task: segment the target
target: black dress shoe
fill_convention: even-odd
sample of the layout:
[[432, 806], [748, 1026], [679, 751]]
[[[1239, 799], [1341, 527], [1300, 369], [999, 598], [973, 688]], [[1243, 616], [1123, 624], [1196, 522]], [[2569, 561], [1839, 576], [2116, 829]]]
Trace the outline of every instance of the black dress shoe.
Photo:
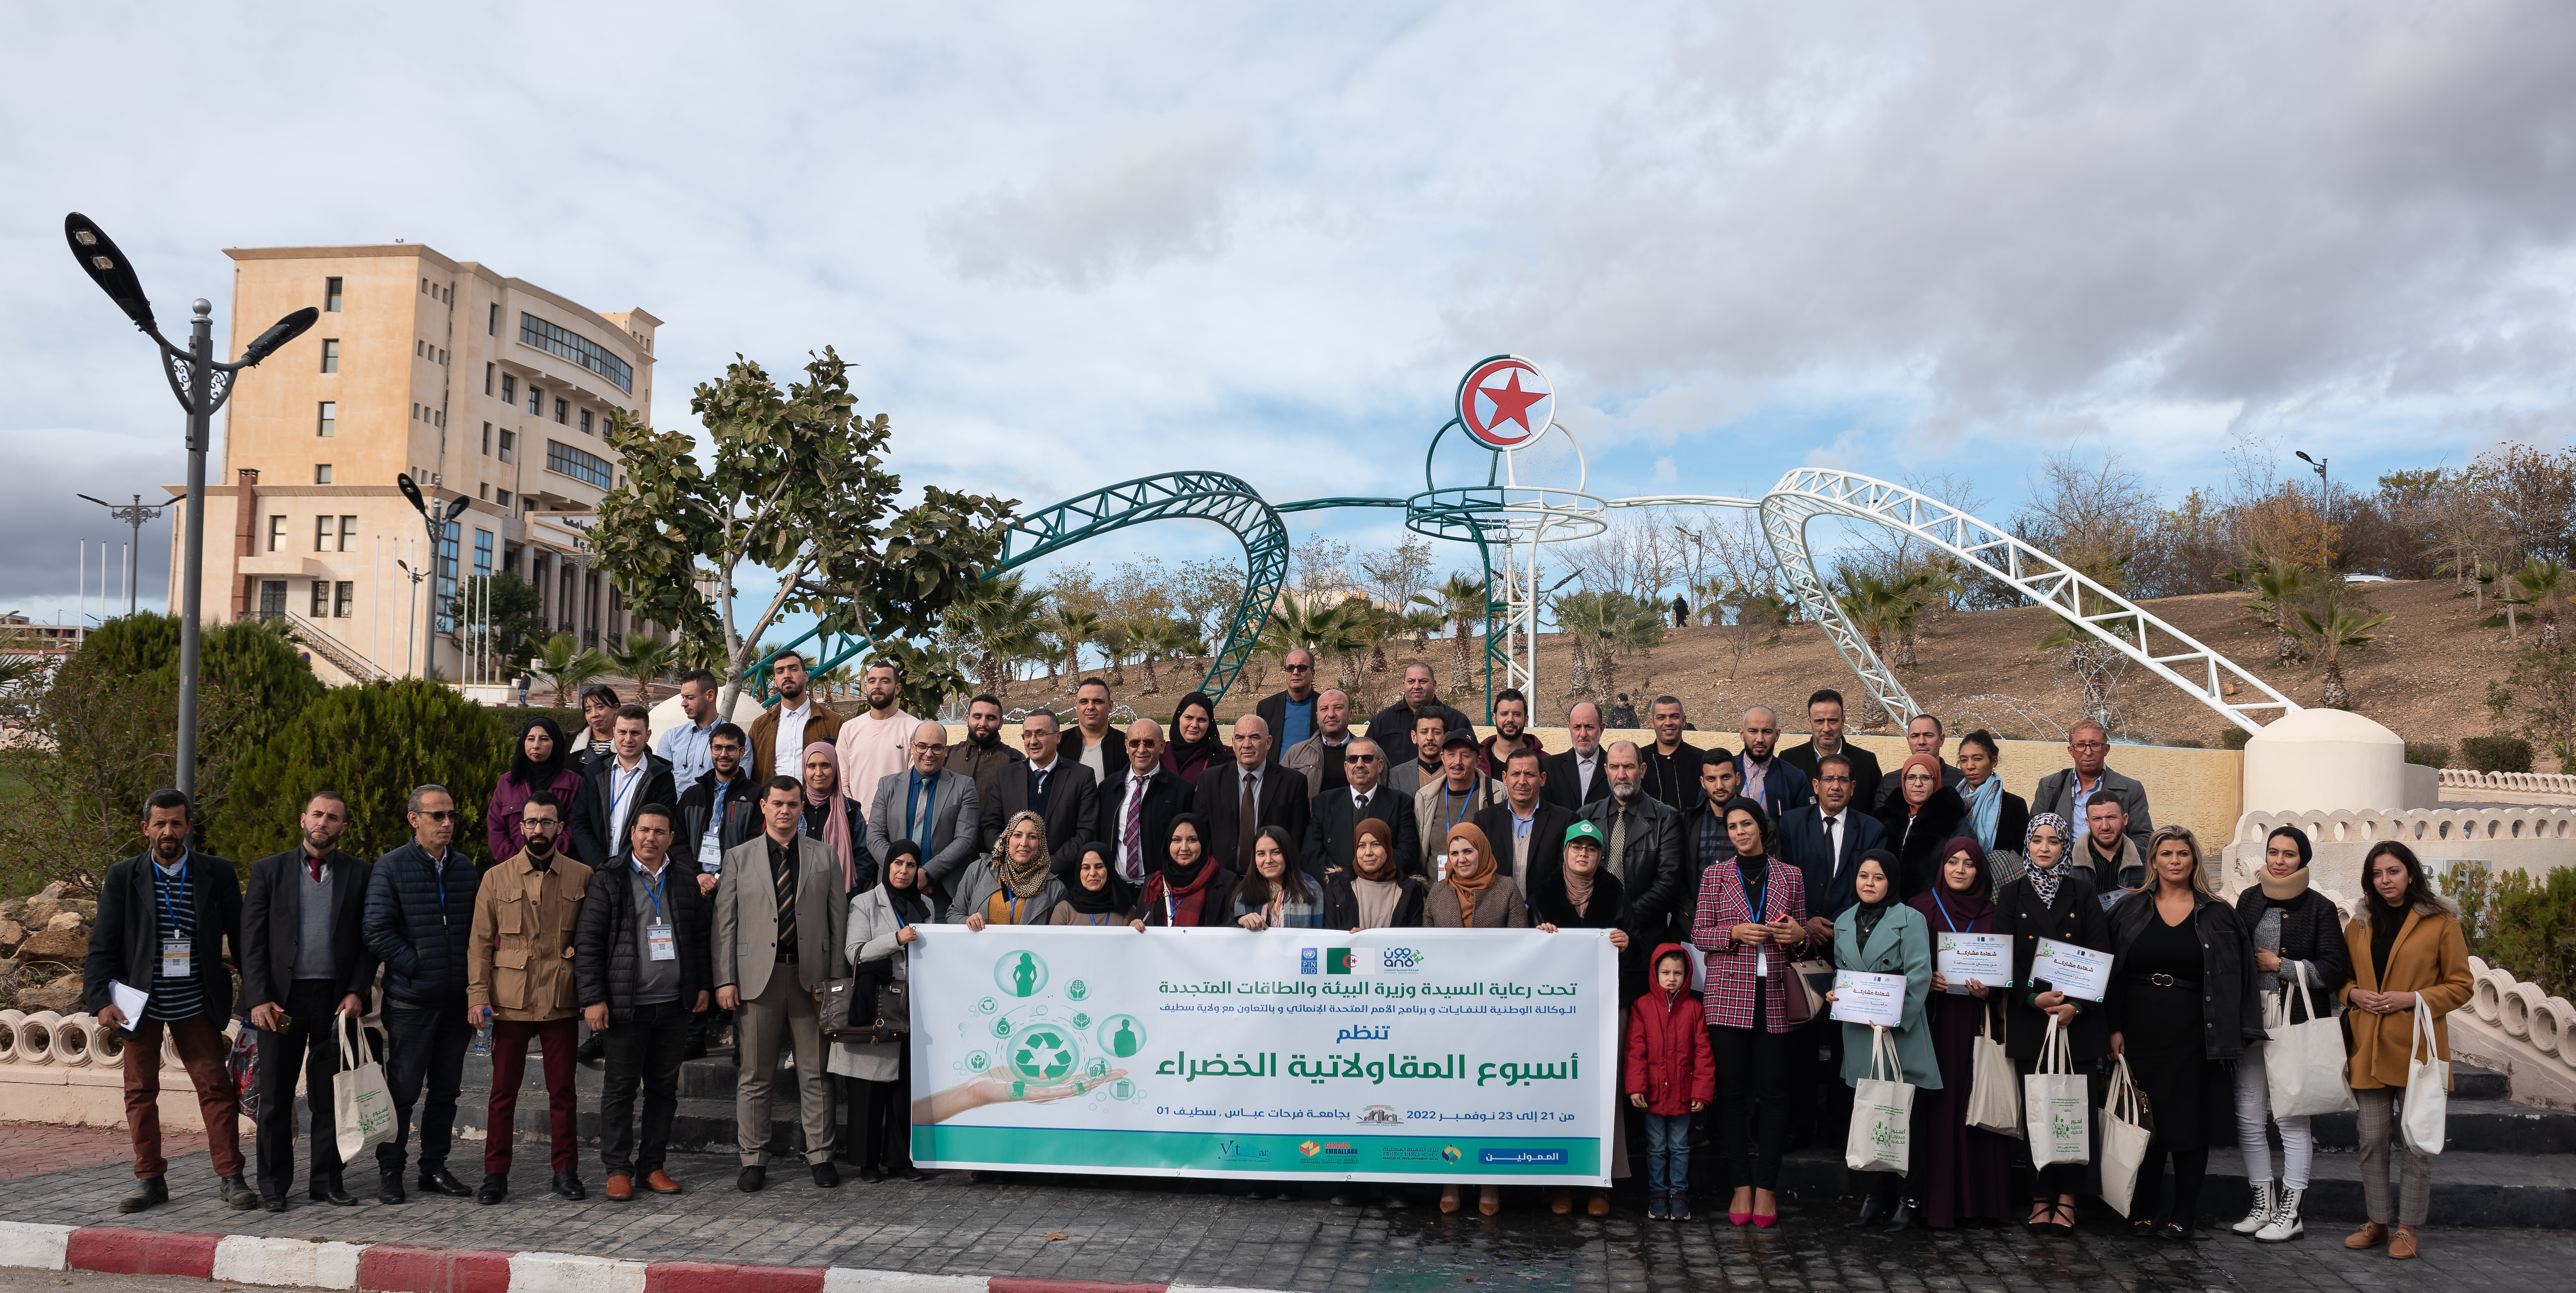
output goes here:
[[876, 1184], [882, 1181], [883, 1175], [876, 1167], [870, 1165], [860, 1167], [857, 1174], [861, 1182], [868, 1184]]
[[359, 1201], [345, 1191], [341, 1179], [336, 1175], [325, 1180], [309, 1184], [308, 1195], [313, 1201], [323, 1201], [342, 1206], [355, 1206]]
[[[486, 1205], [498, 1204], [506, 1199], [508, 1192], [508, 1179], [505, 1175], [495, 1174], [487, 1174], [474, 1196], [479, 1204]], [[430, 1184], [424, 1180], [423, 1184], [426, 1188]]]
[[890, 1175], [908, 1182], [920, 1182], [928, 1179], [926, 1174], [907, 1162], [903, 1167], [891, 1171]]
[[566, 1170], [554, 1173], [552, 1183], [553, 1193], [568, 1200], [580, 1201], [586, 1198], [586, 1190], [575, 1171]]
[[1893, 1234], [1902, 1233], [1912, 1226], [1915, 1215], [1915, 1209], [1911, 1202], [1900, 1199], [1888, 1219], [1888, 1223], [1884, 1228], [1885, 1233]]
[[422, 1170], [417, 1179], [417, 1187], [424, 1191], [456, 1197], [472, 1197], [475, 1192], [462, 1184], [445, 1166]]
[[811, 1164], [813, 1181], [817, 1187], [826, 1189], [835, 1188], [841, 1183], [837, 1168], [828, 1161]]
[[380, 1204], [398, 1205], [406, 1202], [405, 1188], [399, 1173], [382, 1175], [378, 1196]]
[[578, 1047], [576, 1054], [576, 1062], [587, 1065], [604, 1063], [605, 1038], [604, 1034], [594, 1033]]
[[165, 1181], [162, 1177], [140, 1178], [136, 1193], [119, 1202], [117, 1211], [124, 1214], [136, 1213], [168, 1201], [169, 1195]]
[[261, 1206], [269, 1213], [285, 1213], [289, 1206], [288, 1201], [283, 1195], [263, 1197], [260, 1201]]
[[262, 1205], [258, 1190], [247, 1183], [244, 1177], [235, 1176], [222, 1179], [222, 1188], [219, 1195], [220, 1199], [234, 1210], [252, 1210]]
[[1858, 1216], [1851, 1221], [1845, 1223], [1845, 1228], [1856, 1229], [1868, 1228], [1880, 1220], [1883, 1209], [1883, 1196], [1875, 1189], [1864, 1196]]
[[744, 1166], [737, 1180], [737, 1189], [745, 1193], [756, 1192], [764, 1187], [766, 1175], [765, 1166]]

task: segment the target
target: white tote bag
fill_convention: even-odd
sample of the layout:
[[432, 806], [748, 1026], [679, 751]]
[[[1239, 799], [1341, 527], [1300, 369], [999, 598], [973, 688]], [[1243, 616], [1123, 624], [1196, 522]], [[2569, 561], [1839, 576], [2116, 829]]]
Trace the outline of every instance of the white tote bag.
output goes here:
[[2440, 1154], [2444, 1147], [2448, 1087], [2450, 1082], [2450, 1063], [2439, 1057], [2433, 1014], [2419, 993], [2416, 1001], [2410, 1043], [2408, 1083], [2400, 1101], [2399, 1134], [2406, 1147], [2415, 1154], [2428, 1157]]
[[1851, 1171], [1888, 1172], [1905, 1175], [1910, 1157], [1910, 1116], [1916, 1088], [1904, 1081], [1904, 1074], [1892, 1033], [1883, 1026], [1874, 1026], [1870, 1076], [1855, 1084], [1852, 1116], [1847, 1141], [1846, 1165]]
[[2018, 1140], [2024, 1137], [2019, 1078], [2001, 1040], [1991, 1034], [1991, 1011], [1980, 1022], [1979, 1034], [1972, 1042], [1971, 1089], [1966, 1118], [1969, 1126]]
[[2090, 1161], [2090, 1111], [2086, 1077], [2073, 1071], [2065, 1034], [2052, 1013], [2034, 1073], [2023, 1079], [2025, 1125], [2033, 1166], [2039, 1168], [2062, 1164], [2083, 1164]]
[[2118, 1057], [2103, 1110], [2102, 1137], [2101, 1197], [2125, 1218], [2131, 1216], [2137, 1182], [2152, 1139], [2144, 1099], [2135, 1084], [2124, 1056]]
[[340, 1052], [341, 1069], [332, 1079], [335, 1132], [342, 1163], [356, 1163], [367, 1149], [393, 1139], [395, 1120], [393, 1105], [381, 1066], [366, 1052], [362, 1038], [353, 1048], [351, 1037], [357, 1028], [357, 1020], [334, 1014], [334, 1029]]
[[2271, 1118], [2284, 1119], [2357, 1109], [2357, 1102], [2347, 1082], [2347, 1052], [2341, 1022], [2328, 1013], [2319, 1015], [2307, 983], [2307, 962], [2298, 962], [2297, 990], [2306, 1021], [2269, 1026], [2271, 1040], [2261, 1045]]

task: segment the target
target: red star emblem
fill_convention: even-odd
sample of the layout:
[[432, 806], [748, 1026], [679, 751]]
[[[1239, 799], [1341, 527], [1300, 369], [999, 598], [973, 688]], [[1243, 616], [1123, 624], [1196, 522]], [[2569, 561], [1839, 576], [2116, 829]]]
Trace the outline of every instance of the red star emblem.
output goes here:
[[1506, 388], [1479, 387], [1477, 392], [1494, 403], [1493, 414], [1484, 424], [1489, 431], [1507, 420], [1518, 423], [1525, 434], [1536, 432], [1527, 418], [1527, 410], [1533, 405], [1548, 398], [1549, 393], [1544, 391], [1524, 391], [1520, 384], [1520, 372], [1516, 369], [1510, 373]]

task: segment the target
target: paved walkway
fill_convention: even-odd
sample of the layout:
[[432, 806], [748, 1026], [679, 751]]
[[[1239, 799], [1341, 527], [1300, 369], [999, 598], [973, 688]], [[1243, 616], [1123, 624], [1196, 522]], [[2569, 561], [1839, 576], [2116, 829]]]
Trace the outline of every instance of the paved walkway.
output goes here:
[[[104, 1128], [59, 1126], [49, 1124], [0, 1122], [0, 1181], [108, 1164], [126, 1164], [130, 1171], [132, 1152], [129, 1136], [123, 1127]], [[203, 1133], [166, 1133], [162, 1152], [171, 1159], [205, 1153], [206, 1143]]]
[[[2341, 1226], [2322, 1228], [2302, 1242], [2262, 1246], [2221, 1234], [2181, 1249], [2131, 1240], [2097, 1211], [2075, 1240], [2038, 1239], [2014, 1230], [1885, 1236], [1844, 1232], [1840, 1210], [1791, 1208], [1782, 1229], [1763, 1233], [1704, 1219], [1679, 1225], [1646, 1221], [1632, 1204], [1606, 1218], [1550, 1216], [1535, 1192], [1509, 1191], [1501, 1217], [1443, 1217], [1428, 1205], [1395, 1212], [1310, 1201], [1253, 1201], [1203, 1182], [1040, 1177], [985, 1184], [948, 1172], [919, 1184], [845, 1185], [822, 1192], [795, 1168], [773, 1169], [771, 1188], [753, 1196], [736, 1192], [729, 1158], [686, 1155], [671, 1165], [690, 1193], [617, 1204], [601, 1199], [596, 1157], [584, 1156], [590, 1199], [574, 1204], [551, 1196], [542, 1146], [521, 1146], [508, 1204], [417, 1196], [398, 1208], [373, 1203], [371, 1164], [348, 1180], [370, 1198], [354, 1209], [296, 1200], [287, 1215], [220, 1208], [204, 1155], [172, 1158], [173, 1203], [128, 1219], [112, 1208], [131, 1188], [130, 1169], [119, 1160], [0, 1182], [0, 1214], [18, 1221], [624, 1257], [1305, 1290], [1594, 1290], [1636, 1293], [1727, 1288], [1854, 1290], [2187, 1290], [2472, 1289], [2558, 1293], [2576, 1266], [2576, 1233], [2498, 1230], [2427, 1230], [2424, 1259], [2409, 1264], [2340, 1249]], [[480, 1144], [465, 1144], [454, 1166], [468, 1185], [480, 1180]]]

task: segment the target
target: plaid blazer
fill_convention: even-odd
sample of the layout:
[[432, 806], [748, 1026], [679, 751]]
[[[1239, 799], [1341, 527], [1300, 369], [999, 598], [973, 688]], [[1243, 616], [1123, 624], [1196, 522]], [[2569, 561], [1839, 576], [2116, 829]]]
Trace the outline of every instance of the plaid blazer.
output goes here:
[[[1738, 945], [1728, 936], [1733, 925], [1754, 921], [1737, 861], [1731, 857], [1703, 868], [1690, 940], [1706, 953], [1705, 1015], [1710, 1026], [1749, 1030], [1753, 1025], [1755, 991], [1763, 992], [1766, 1032], [1788, 1033], [1796, 1027], [1787, 1021], [1786, 988], [1793, 947]], [[1799, 867], [1775, 857], [1768, 861], [1762, 921], [1808, 918]], [[1766, 973], [1757, 979], [1756, 960], [1767, 960]]]

